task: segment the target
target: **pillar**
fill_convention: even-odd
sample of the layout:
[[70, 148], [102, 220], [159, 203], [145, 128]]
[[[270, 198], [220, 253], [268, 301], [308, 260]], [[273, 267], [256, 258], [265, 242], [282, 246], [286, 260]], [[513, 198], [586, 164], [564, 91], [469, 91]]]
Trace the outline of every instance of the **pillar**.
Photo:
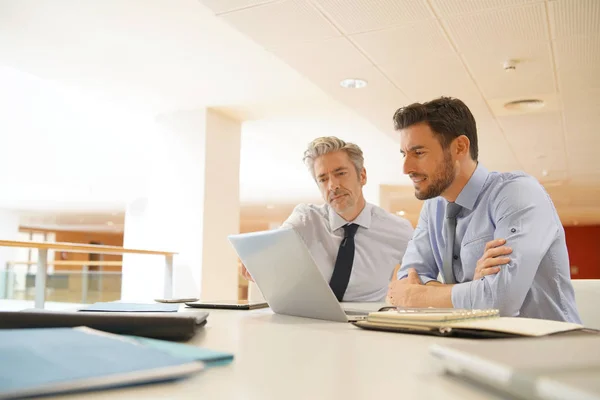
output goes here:
[[[237, 257], [226, 236], [239, 232], [239, 174], [241, 123], [210, 109], [178, 112], [158, 117], [156, 135], [149, 149], [153, 154], [154, 161], [150, 167], [144, 195], [131, 202], [126, 211], [124, 237], [124, 247], [175, 251], [173, 297], [197, 297], [216, 300], [237, 299]], [[123, 261], [122, 299], [127, 301], [136, 300], [147, 300], [163, 297], [164, 273], [164, 258], [157, 256], [125, 255]]]

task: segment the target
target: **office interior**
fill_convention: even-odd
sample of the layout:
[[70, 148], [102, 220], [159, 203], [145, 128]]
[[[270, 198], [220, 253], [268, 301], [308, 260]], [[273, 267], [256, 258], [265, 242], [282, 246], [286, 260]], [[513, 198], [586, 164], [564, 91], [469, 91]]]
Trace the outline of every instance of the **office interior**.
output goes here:
[[[600, 257], [595, 249], [600, 237], [600, 164], [596, 155], [599, 110], [598, 5], [597, 1], [517, 1], [465, 2], [457, 0], [408, 1], [187, 1], [165, 3], [159, 1], [91, 2], [3, 2], [0, 115], [3, 155], [0, 160], [5, 189], [0, 196], [2, 239], [86, 243], [175, 251], [175, 293], [206, 298], [251, 298], [253, 287], [238, 274], [239, 262], [226, 240], [228, 234], [278, 228], [298, 203], [323, 203], [316, 186], [302, 162], [302, 151], [314, 137], [333, 135], [358, 144], [364, 149], [368, 177], [365, 199], [416, 224], [422, 203], [414, 197], [409, 179], [403, 175], [398, 136], [390, 118], [398, 107], [444, 95], [462, 98], [476, 116], [480, 145], [480, 161], [491, 171], [523, 170], [539, 180], [552, 198], [565, 229], [573, 279], [600, 279]], [[48, 300], [74, 302], [156, 297], [161, 284], [162, 261], [143, 257], [49, 252]], [[31, 300], [37, 260], [36, 249], [2, 248], [0, 260], [3, 299]], [[90, 260], [102, 265], [88, 265], [87, 293], [82, 293], [82, 270]]]
[[[0, 4], [0, 173], [0, 311], [34, 308], [41, 257], [46, 260], [45, 297], [47, 309], [68, 309], [98, 302], [149, 302], [164, 296], [169, 285], [172, 297], [191, 297], [207, 300], [264, 300], [257, 286], [240, 275], [241, 263], [226, 237], [232, 234], [278, 229], [298, 203], [324, 203], [317, 186], [301, 159], [307, 144], [318, 136], [336, 136], [362, 147], [367, 173], [365, 200], [416, 224], [422, 205], [403, 169], [398, 136], [391, 117], [399, 107], [443, 96], [457, 97], [467, 104], [477, 120], [480, 162], [491, 171], [525, 171], [544, 185], [564, 226], [578, 308], [586, 325], [600, 330], [600, 315], [595, 308], [600, 296], [600, 160], [598, 155], [600, 116], [600, 0], [59, 0], [36, 1], [2, 0]], [[258, 315], [211, 311], [206, 329], [192, 344], [236, 354], [232, 367], [207, 372], [211, 379], [195, 378], [189, 383], [96, 394], [113, 398], [188, 398], [203, 395], [209, 398], [366, 398], [404, 394], [405, 398], [495, 398], [496, 394], [434, 375], [427, 357], [428, 338], [352, 331], [346, 324], [321, 324], [305, 319], [283, 319], [257, 309]], [[174, 253], [172, 283], [165, 274], [164, 256], [78, 252], [4, 245], [9, 242], [70, 243]], [[388, 356], [400, 345], [400, 357]], [[291, 373], [297, 386], [291, 393]], [[323, 372], [312, 371], [316, 361]]]

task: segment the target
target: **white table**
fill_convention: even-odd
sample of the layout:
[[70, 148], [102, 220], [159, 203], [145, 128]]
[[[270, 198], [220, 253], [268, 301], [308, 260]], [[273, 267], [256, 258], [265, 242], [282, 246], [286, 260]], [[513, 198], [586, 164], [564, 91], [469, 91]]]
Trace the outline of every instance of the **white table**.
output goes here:
[[489, 392], [443, 375], [436, 367], [435, 360], [428, 354], [428, 347], [437, 341], [462, 340], [362, 330], [348, 323], [338, 323], [272, 314], [270, 309], [246, 311], [211, 310], [207, 325], [188, 343], [200, 346], [233, 353], [235, 357], [232, 363], [226, 366], [212, 367], [190, 378], [177, 382], [59, 397], [66, 399], [80, 398], [93, 399], [101, 398], [120, 399], [262, 399], [374, 399], [378, 400], [433, 399], [498, 399]]

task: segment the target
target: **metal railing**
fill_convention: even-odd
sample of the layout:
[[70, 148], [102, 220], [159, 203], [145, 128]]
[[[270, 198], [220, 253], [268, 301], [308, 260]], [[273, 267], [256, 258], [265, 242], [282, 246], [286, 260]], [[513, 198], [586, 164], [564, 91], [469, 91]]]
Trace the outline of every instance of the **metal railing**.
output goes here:
[[[48, 276], [48, 251], [52, 250], [64, 252], [81, 253], [123, 255], [123, 254], [156, 255], [163, 256], [165, 260], [164, 279], [164, 297], [168, 298], [172, 296], [173, 274], [173, 259], [175, 252], [136, 249], [131, 249], [115, 246], [95, 245], [72, 243], [44, 242], [22, 241], [0, 240], [0, 246], [7, 247], [16, 247], [38, 249], [37, 266], [35, 276], [35, 308], [44, 308], [44, 304], [46, 299], [46, 280]], [[79, 265], [85, 265], [90, 266], [96, 262], [90, 261], [79, 262], [75, 261], [58, 261], [51, 263], [56, 265], [75, 262]], [[10, 273], [7, 273], [6, 279], [10, 279]]]
[[[47, 274], [46, 288], [48, 300], [88, 303], [88, 301], [106, 301], [118, 300], [120, 296], [122, 275], [121, 271], [103, 271], [101, 267], [122, 267], [122, 261], [58, 261], [49, 263], [47, 267], [73, 266], [80, 267], [80, 270], [55, 270]], [[31, 272], [30, 267], [36, 265], [36, 262], [26, 261], [8, 261], [3, 273], [4, 277], [0, 292], [1, 297], [8, 299], [33, 299], [36, 295], [30, 293], [35, 287], [35, 279], [36, 273]], [[98, 267], [99, 271], [90, 271], [90, 267]], [[90, 297], [90, 292], [98, 293]], [[18, 268], [23, 266], [27, 268]]]

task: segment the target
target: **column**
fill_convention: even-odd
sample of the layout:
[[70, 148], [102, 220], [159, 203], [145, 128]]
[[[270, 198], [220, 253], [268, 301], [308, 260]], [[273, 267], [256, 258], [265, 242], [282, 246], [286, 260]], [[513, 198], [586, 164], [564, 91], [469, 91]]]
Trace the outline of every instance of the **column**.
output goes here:
[[[15, 269], [11, 267], [11, 272], [7, 273], [6, 265], [8, 261], [26, 261], [26, 259], [16, 260], [16, 255], [19, 253], [17, 248], [11, 247], [0, 247], [0, 298], [8, 298], [15, 281]], [[0, 210], [0, 239], [5, 240], [18, 240], [19, 222], [19, 213], [12, 210]], [[25, 266], [16, 267], [22, 271], [26, 270]]]
[[[172, 251], [178, 252], [174, 259], [174, 278], [173, 297], [200, 297], [204, 299], [237, 299], [237, 257], [226, 236], [239, 232], [239, 171], [241, 123], [210, 109], [179, 112], [158, 117], [156, 136], [151, 147], [154, 160], [149, 170], [145, 194], [131, 202], [126, 210], [124, 240], [124, 247]], [[122, 299], [127, 301], [163, 298], [165, 258], [157, 256], [124, 255], [123, 263]]]

